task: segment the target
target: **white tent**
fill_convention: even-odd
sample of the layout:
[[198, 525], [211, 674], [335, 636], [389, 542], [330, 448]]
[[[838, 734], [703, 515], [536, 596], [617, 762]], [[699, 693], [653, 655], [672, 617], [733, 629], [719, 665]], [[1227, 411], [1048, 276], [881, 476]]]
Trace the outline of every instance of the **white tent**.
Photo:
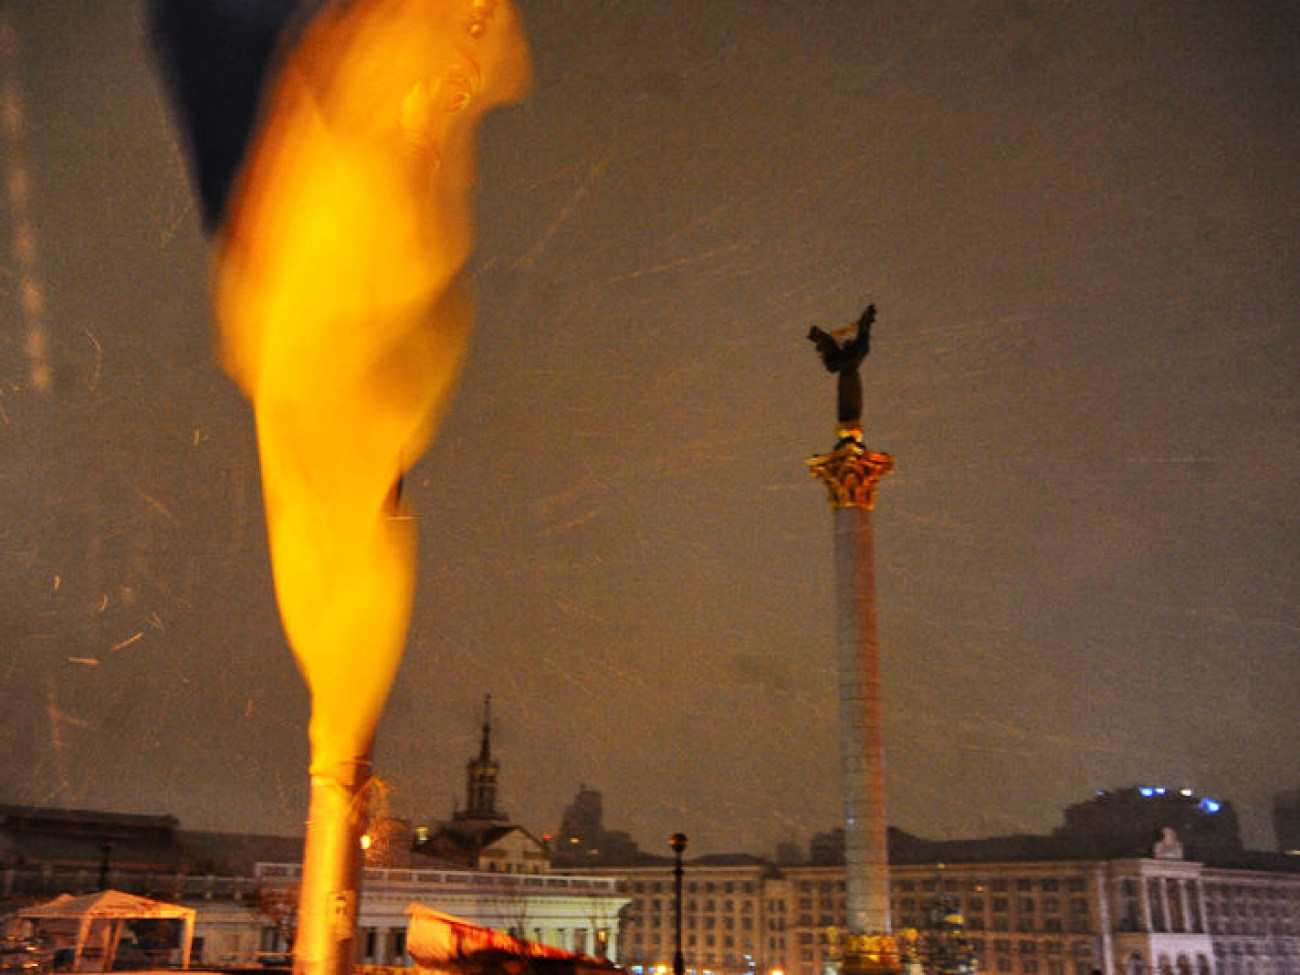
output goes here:
[[177, 919], [183, 922], [181, 945], [181, 968], [188, 968], [196, 913], [194, 909], [111, 890], [80, 896], [64, 894], [51, 901], [19, 910], [15, 916], [32, 924], [34, 934], [75, 939], [74, 971], [78, 971], [87, 952], [96, 957], [95, 970], [111, 971], [122, 935], [128, 922], [141, 919]]

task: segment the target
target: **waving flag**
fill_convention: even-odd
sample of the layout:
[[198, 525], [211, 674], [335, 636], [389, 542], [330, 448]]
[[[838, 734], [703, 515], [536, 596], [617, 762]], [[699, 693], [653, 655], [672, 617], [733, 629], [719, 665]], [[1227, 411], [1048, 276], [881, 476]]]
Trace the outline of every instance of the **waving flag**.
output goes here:
[[217, 230], [236, 175], [254, 137], [265, 87], [275, 76], [278, 52], [291, 45], [297, 28], [308, 19], [320, 0], [149, 0], [148, 13], [150, 39], [185, 140], [207, 231]]
[[252, 402], [257, 429], [273, 571], [284, 630], [311, 692], [312, 788], [295, 967], [302, 972], [346, 972], [355, 924], [358, 854], [373, 736], [404, 649], [415, 575], [415, 525], [401, 498], [401, 478], [431, 440], [465, 356], [471, 315], [462, 272], [472, 249], [471, 202], [476, 127], [486, 110], [521, 97], [530, 78], [527, 48], [510, 0], [152, 0], [150, 27], [195, 174], [207, 229], [214, 234], [214, 288], [221, 362]]

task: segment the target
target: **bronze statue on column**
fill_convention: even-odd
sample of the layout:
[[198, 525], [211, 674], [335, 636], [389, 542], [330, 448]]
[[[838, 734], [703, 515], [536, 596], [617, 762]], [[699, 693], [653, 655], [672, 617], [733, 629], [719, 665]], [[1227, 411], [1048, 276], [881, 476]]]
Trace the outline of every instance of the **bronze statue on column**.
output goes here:
[[860, 424], [862, 409], [862, 390], [859, 367], [869, 352], [871, 327], [875, 319], [876, 310], [873, 304], [868, 306], [854, 326], [829, 333], [815, 326], [810, 329], [808, 337], [815, 345], [827, 370], [837, 375], [837, 420], [842, 427]]

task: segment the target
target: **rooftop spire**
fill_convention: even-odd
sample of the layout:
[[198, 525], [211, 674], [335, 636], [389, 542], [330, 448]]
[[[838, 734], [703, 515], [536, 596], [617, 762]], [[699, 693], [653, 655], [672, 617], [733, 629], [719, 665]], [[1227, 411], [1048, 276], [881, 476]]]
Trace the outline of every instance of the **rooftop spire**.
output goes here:
[[466, 765], [467, 779], [466, 805], [463, 811], [456, 813], [457, 819], [498, 821], [506, 819], [505, 813], [496, 808], [497, 780], [499, 764], [491, 755], [491, 694], [484, 697], [484, 711], [480, 749], [476, 758], [472, 758]]
[[491, 762], [490, 736], [491, 728], [491, 695], [487, 694], [484, 699], [484, 713], [479, 762]]

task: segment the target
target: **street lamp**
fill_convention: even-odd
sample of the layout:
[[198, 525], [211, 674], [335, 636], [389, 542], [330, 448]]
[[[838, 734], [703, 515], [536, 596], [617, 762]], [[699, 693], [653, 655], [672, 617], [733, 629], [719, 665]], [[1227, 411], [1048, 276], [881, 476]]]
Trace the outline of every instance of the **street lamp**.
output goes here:
[[683, 867], [682, 862], [682, 854], [687, 845], [687, 836], [682, 833], [674, 833], [670, 839], [670, 846], [675, 855], [674, 877], [675, 887], [675, 949], [673, 965], [674, 975], [685, 975], [685, 964], [682, 949], [682, 913], [683, 909], [682, 890]]
[[101, 843], [101, 859], [99, 871], [99, 890], [108, 890], [110, 861], [114, 848], [114, 843], [110, 841], [106, 840]]

